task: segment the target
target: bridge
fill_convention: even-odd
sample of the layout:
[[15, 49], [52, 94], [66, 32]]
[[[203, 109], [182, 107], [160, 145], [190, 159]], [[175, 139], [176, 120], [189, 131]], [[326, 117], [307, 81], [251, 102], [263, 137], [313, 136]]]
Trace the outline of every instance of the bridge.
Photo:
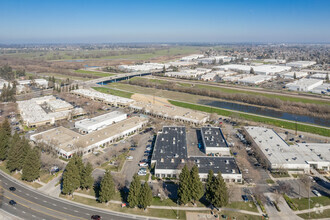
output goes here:
[[137, 76], [141, 76], [150, 75], [153, 73], [158, 72], [160, 71], [151, 71], [147, 72], [140, 72], [122, 73], [110, 76], [100, 78], [87, 81], [86, 81], [81, 84], [86, 85], [88, 85], [89, 86], [93, 84], [97, 84], [102, 85], [106, 84], [123, 80], [127, 80], [131, 78]]

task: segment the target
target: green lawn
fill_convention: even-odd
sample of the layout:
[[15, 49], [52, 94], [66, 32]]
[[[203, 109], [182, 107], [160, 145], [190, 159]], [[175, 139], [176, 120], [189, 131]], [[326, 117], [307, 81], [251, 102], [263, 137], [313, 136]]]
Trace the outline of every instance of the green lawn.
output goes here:
[[[296, 123], [269, 118], [264, 117], [260, 116], [250, 115], [243, 113], [237, 113], [212, 107], [204, 106], [200, 105], [181, 102], [170, 100], [169, 101], [170, 103], [177, 106], [191, 109], [210, 113], [212, 112], [224, 116], [237, 117], [245, 120], [257, 122], [265, 124], [273, 125], [279, 127], [295, 130], [296, 126]], [[321, 135], [326, 136], [330, 136], [330, 129], [316, 127], [307, 125], [303, 125], [298, 123], [297, 126], [297, 130]]]
[[[330, 205], [330, 198], [325, 196], [320, 196], [322, 197], [311, 197], [310, 207], [312, 208], [316, 207], [320, 207], [320, 205], [325, 206]], [[295, 204], [298, 209], [299, 210], [303, 210], [308, 209], [308, 198], [304, 198], [298, 199], [300, 198], [298, 198], [291, 199], [294, 204]]]
[[238, 202], [232, 202], [226, 206], [226, 208], [230, 208], [244, 210], [255, 212], [258, 212], [258, 210], [255, 204], [252, 202], [236, 201]]
[[93, 75], [101, 77], [113, 76], [114, 74], [107, 73], [94, 71], [82, 70], [75, 70], [74, 72], [78, 73], [87, 74]]
[[330, 209], [326, 209], [326, 210], [316, 212], [312, 212], [311, 211], [310, 216], [309, 218], [309, 213], [299, 214], [297, 215], [300, 217], [304, 219], [329, 219], [330, 213]]
[[276, 172], [271, 172], [271, 175], [275, 178], [279, 178], [290, 177], [290, 175], [286, 172], [282, 173]]
[[[109, 161], [106, 162], [101, 165], [101, 168], [112, 171], [116, 172], [120, 172], [123, 166], [127, 156], [128, 156], [129, 151], [127, 151], [121, 154], [116, 157], [114, 157]], [[116, 162], [116, 165], [112, 165], [108, 164], [111, 162]]]
[[103, 87], [91, 87], [97, 91], [104, 93], [110, 94], [113, 95], [122, 97], [127, 98], [131, 98], [131, 96], [135, 93], [132, 93], [124, 91], [117, 90]]

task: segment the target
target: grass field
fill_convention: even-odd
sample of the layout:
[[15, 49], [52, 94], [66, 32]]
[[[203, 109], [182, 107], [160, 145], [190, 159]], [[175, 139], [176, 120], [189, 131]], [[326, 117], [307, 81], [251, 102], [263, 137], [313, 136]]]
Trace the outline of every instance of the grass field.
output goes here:
[[330, 209], [327, 209], [322, 211], [316, 212], [312, 212], [311, 211], [310, 216], [309, 218], [309, 213], [299, 214], [297, 215], [300, 217], [304, 219], [329, 219], [330, 213]]
[[[283, 101], [298, 102], [304, 103], [319, 104], [326, 104], [330, 105], [330, 102], [318, 100], [304, 98], [281, 95], [265, 93], [260, 92], [244, 91], [236, 89], [217, 87], [218, 86], [201, 85], [192, 83], [188, 83], [184, 82], [186, 83], [178, 83], [176, 84], [185, 87], [191, 87], [199, 89], [206, 89], [215, 91], [219, 91], [225, 93], [240, 93], [254, 95], [263, 96], [269, 98], [277, 98]], [[155, 79], [149, 79], [141, 77], [135, 77], [129, 80], [133, 81], [138, 79], [140, 80], [144, 80], [155, 83], [162, 84], [166, 84], [170, 81], [165, 80]]]
[[91, 87], [97, 91], [104, 93], [110, 94], [113, 95], [122, 97], [127, 98], [132, 98], [130, 97], [134, 94], [133, 93], [122, 91], [112, 89], [103, 87]]
[[253, 202], [248, 202], [239, 201], [235, 202], [232, 202], [226, 206], [226, 208], [230, 208], [244, 210], [255, 212], [258, 212], [258, 210], [256, 206]]
[[[210, 113], [216, 113], [223, 116], [237, 117], [245, 120], [257, 122], [265, 124], [273, 125], [275, 126], [293, 130], [295, 130], [296, 126], [296, 123], [274, 119], [262, 117], [260, 116], [250, 115], [243, 113], [237, 113], [229, 111], [216, 108], [213, 108], [206, 106], [181, 102], [169, 100], [170, 103], [177, 106], [191, 109]], [[330, 136], [330, 130], [325, 128], [321, 128], [307, 125], [297, 124], [297, 130], [301, 131], [306, 132], [317, 134], [324, 136]]]
[[[330, 198], [325, 196], [320, 196], [322, 197], [311, 197], [310, 207], [312, 208], [317, 207], [330, 205]], [[297, 198], [293, 198], [295, 199], [291, 199], [294, 204], [296, 204], [296, 206], [298, 209], [299, 210], [303, 210], [308, 209], [308, 198], [303, 198], [299, 199]]]
[[115, 74], [100, 72], [95, 71], [81, 70], [75, 70], [74, 72], [78, 73], [85, 74], [93, 75], [101, 77], [113, 76]]

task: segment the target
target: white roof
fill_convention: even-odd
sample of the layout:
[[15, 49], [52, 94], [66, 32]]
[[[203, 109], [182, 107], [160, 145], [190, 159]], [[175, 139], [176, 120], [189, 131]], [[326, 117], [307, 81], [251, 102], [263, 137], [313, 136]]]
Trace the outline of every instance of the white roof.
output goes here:
[[75, 124], [75, 126], [79, 125], [79, 127], [83, 127], [87, 129], [88, 128], [93, 126], [97, 126], [101, 127], [106, 121], [111, 120], [112, 120], [121, 116], [126, 116], [126, 114], [118, 111], [112, 111], [114, 112], [107, 113], [93, 118], [81, 120], [82, 121], [77, 121]]
[[238, 82], [243, 83], [252, 84], [256, 84], [261, 83], [265, 81], [271, 80], [273, 77], [274, 76], [260, 75], [255, 75], [247, 77], [240, 79], [238, 79]]

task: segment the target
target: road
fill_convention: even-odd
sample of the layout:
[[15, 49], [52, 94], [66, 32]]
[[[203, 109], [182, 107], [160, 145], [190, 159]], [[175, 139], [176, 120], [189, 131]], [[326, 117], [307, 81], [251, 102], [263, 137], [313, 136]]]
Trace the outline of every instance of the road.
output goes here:
[[[147, 217], [132, 215], [108, 211], [94, 207], [87, 206], [82, 204], [67, 201], [59, 198], [51, 197], [27, 186], [8, 176], [1, 171], [0, 174], [0, 183], [3, 188], [3, 191], [1, 209], [11, 214], [23, 219], [44, 219], [51, 220], [64, 219], [75, 220], [90, 219], [92, 215], [96, 214], [102, 216], [102, 219], [113, 220], [140, 219], [152, 219]], [[17, 205], [13, 206], [8, 204], [9, 200], [13, 200], [17, 201]], [[12, 186], [16, 188], [16, 191], [12, 192], [8, 189]]]

